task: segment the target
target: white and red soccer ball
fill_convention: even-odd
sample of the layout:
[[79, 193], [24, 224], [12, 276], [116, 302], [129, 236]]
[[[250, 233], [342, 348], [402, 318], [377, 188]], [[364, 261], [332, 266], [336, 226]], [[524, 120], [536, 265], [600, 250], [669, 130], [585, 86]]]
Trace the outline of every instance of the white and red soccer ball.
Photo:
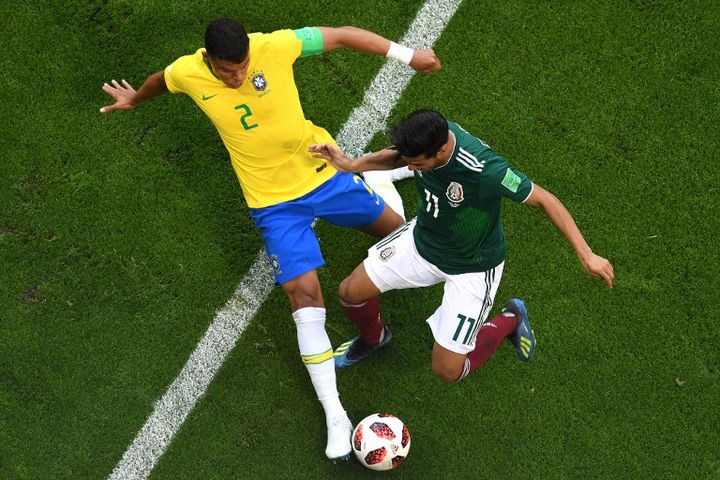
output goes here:
[[359, 462], [367, 468], [380, 471], [389, 470], [397, 467], [405, 460], [410, 448], [411, 439], [408, 429], [400, 419], [390, 414], [382, 413], [377, 413], [367, 417], [357, 424], [352, 435], [352, 448]]

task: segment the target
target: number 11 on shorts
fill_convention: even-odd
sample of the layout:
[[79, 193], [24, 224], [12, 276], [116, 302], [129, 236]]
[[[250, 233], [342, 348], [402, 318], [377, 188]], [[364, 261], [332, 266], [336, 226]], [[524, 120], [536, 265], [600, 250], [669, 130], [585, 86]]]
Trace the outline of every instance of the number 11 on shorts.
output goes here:
[[467, 323], [468, 327], [463, 340], [462, 343], [467, 345], [469, 340], [471, 340], [470, 335], [474, 328], [475, 324], [477, 320], [458, 313], [459, 322], [457, 328], [453, 337], [453, 341], [457, 341], [462, 330], [464, 325]]

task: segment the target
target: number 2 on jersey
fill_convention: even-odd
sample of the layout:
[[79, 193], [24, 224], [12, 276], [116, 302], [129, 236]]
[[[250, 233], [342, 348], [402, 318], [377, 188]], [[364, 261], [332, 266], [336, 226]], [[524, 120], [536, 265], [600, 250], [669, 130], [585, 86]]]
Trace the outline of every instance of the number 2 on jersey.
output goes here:
[[438, 205], [439, 200], [437, 196], [433, 194], [428, 190], [424, 188], [425, 194], [426, 208], [426, 212], [432, 212], [433, 217], [436, 218], [438, 217], [439, 209], [439, 203]]
[[246, 119], [251, 116], [252, 116], [252, 112], [250, 108], [247, 104], [242, 104], [234, 107], [235, 110], [242, 110], [246, 113], [240, 117], [240, 121], [242, 125], [245, 130], [249, 130], [258, 126], [257, 122], [249, 126]]

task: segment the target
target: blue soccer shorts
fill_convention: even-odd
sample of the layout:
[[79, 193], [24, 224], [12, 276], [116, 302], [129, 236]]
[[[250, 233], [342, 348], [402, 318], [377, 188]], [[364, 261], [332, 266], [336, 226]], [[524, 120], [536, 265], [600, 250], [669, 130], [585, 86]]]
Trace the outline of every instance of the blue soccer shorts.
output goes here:
[[307, 272], [322, 266], [324, 262], [319, 243], [312, 226], [315, 219], [320, 218], [335, 225], [356, 228], [369, 225], [379, 218], [385, 206], [383, 199], [376, 193], [359, 177], [353, 173], [338, 172], [326, 182], [307, 194], [297, 199], [262, 208], [250, 209], [250, 215], [261, 232], [267, 254], [273, 268], [277, 283], [282, 284]]

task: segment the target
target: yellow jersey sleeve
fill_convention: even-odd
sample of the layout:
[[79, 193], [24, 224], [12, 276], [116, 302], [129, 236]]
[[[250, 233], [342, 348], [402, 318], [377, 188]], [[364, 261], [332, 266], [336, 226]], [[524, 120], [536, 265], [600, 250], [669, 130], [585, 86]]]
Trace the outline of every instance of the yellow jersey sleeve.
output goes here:
[[[262, 51], [265, 54], [276, 56], [276, 60], [279, 62], [292, 64], [302, 54], [302, 41], [295, 34], [292, 30], [285, 29], [273, 32], [269, 34], [262, 34], [260, 33], [250, 34], [251, 40], [251, 47], [256, 47], [258, 52]], [[252, 44], [254, 40], [255, 45]]]
[[200, 49], [193, 55], [187, 55], [179, 58], [165, 68], [164, 73], [164, 80], [169, 91], [174, 94], [183, 92], [185, 91], [184, 84], [185, 77], [193, 70], [196, 62], [196, 55], [205, 49]]

